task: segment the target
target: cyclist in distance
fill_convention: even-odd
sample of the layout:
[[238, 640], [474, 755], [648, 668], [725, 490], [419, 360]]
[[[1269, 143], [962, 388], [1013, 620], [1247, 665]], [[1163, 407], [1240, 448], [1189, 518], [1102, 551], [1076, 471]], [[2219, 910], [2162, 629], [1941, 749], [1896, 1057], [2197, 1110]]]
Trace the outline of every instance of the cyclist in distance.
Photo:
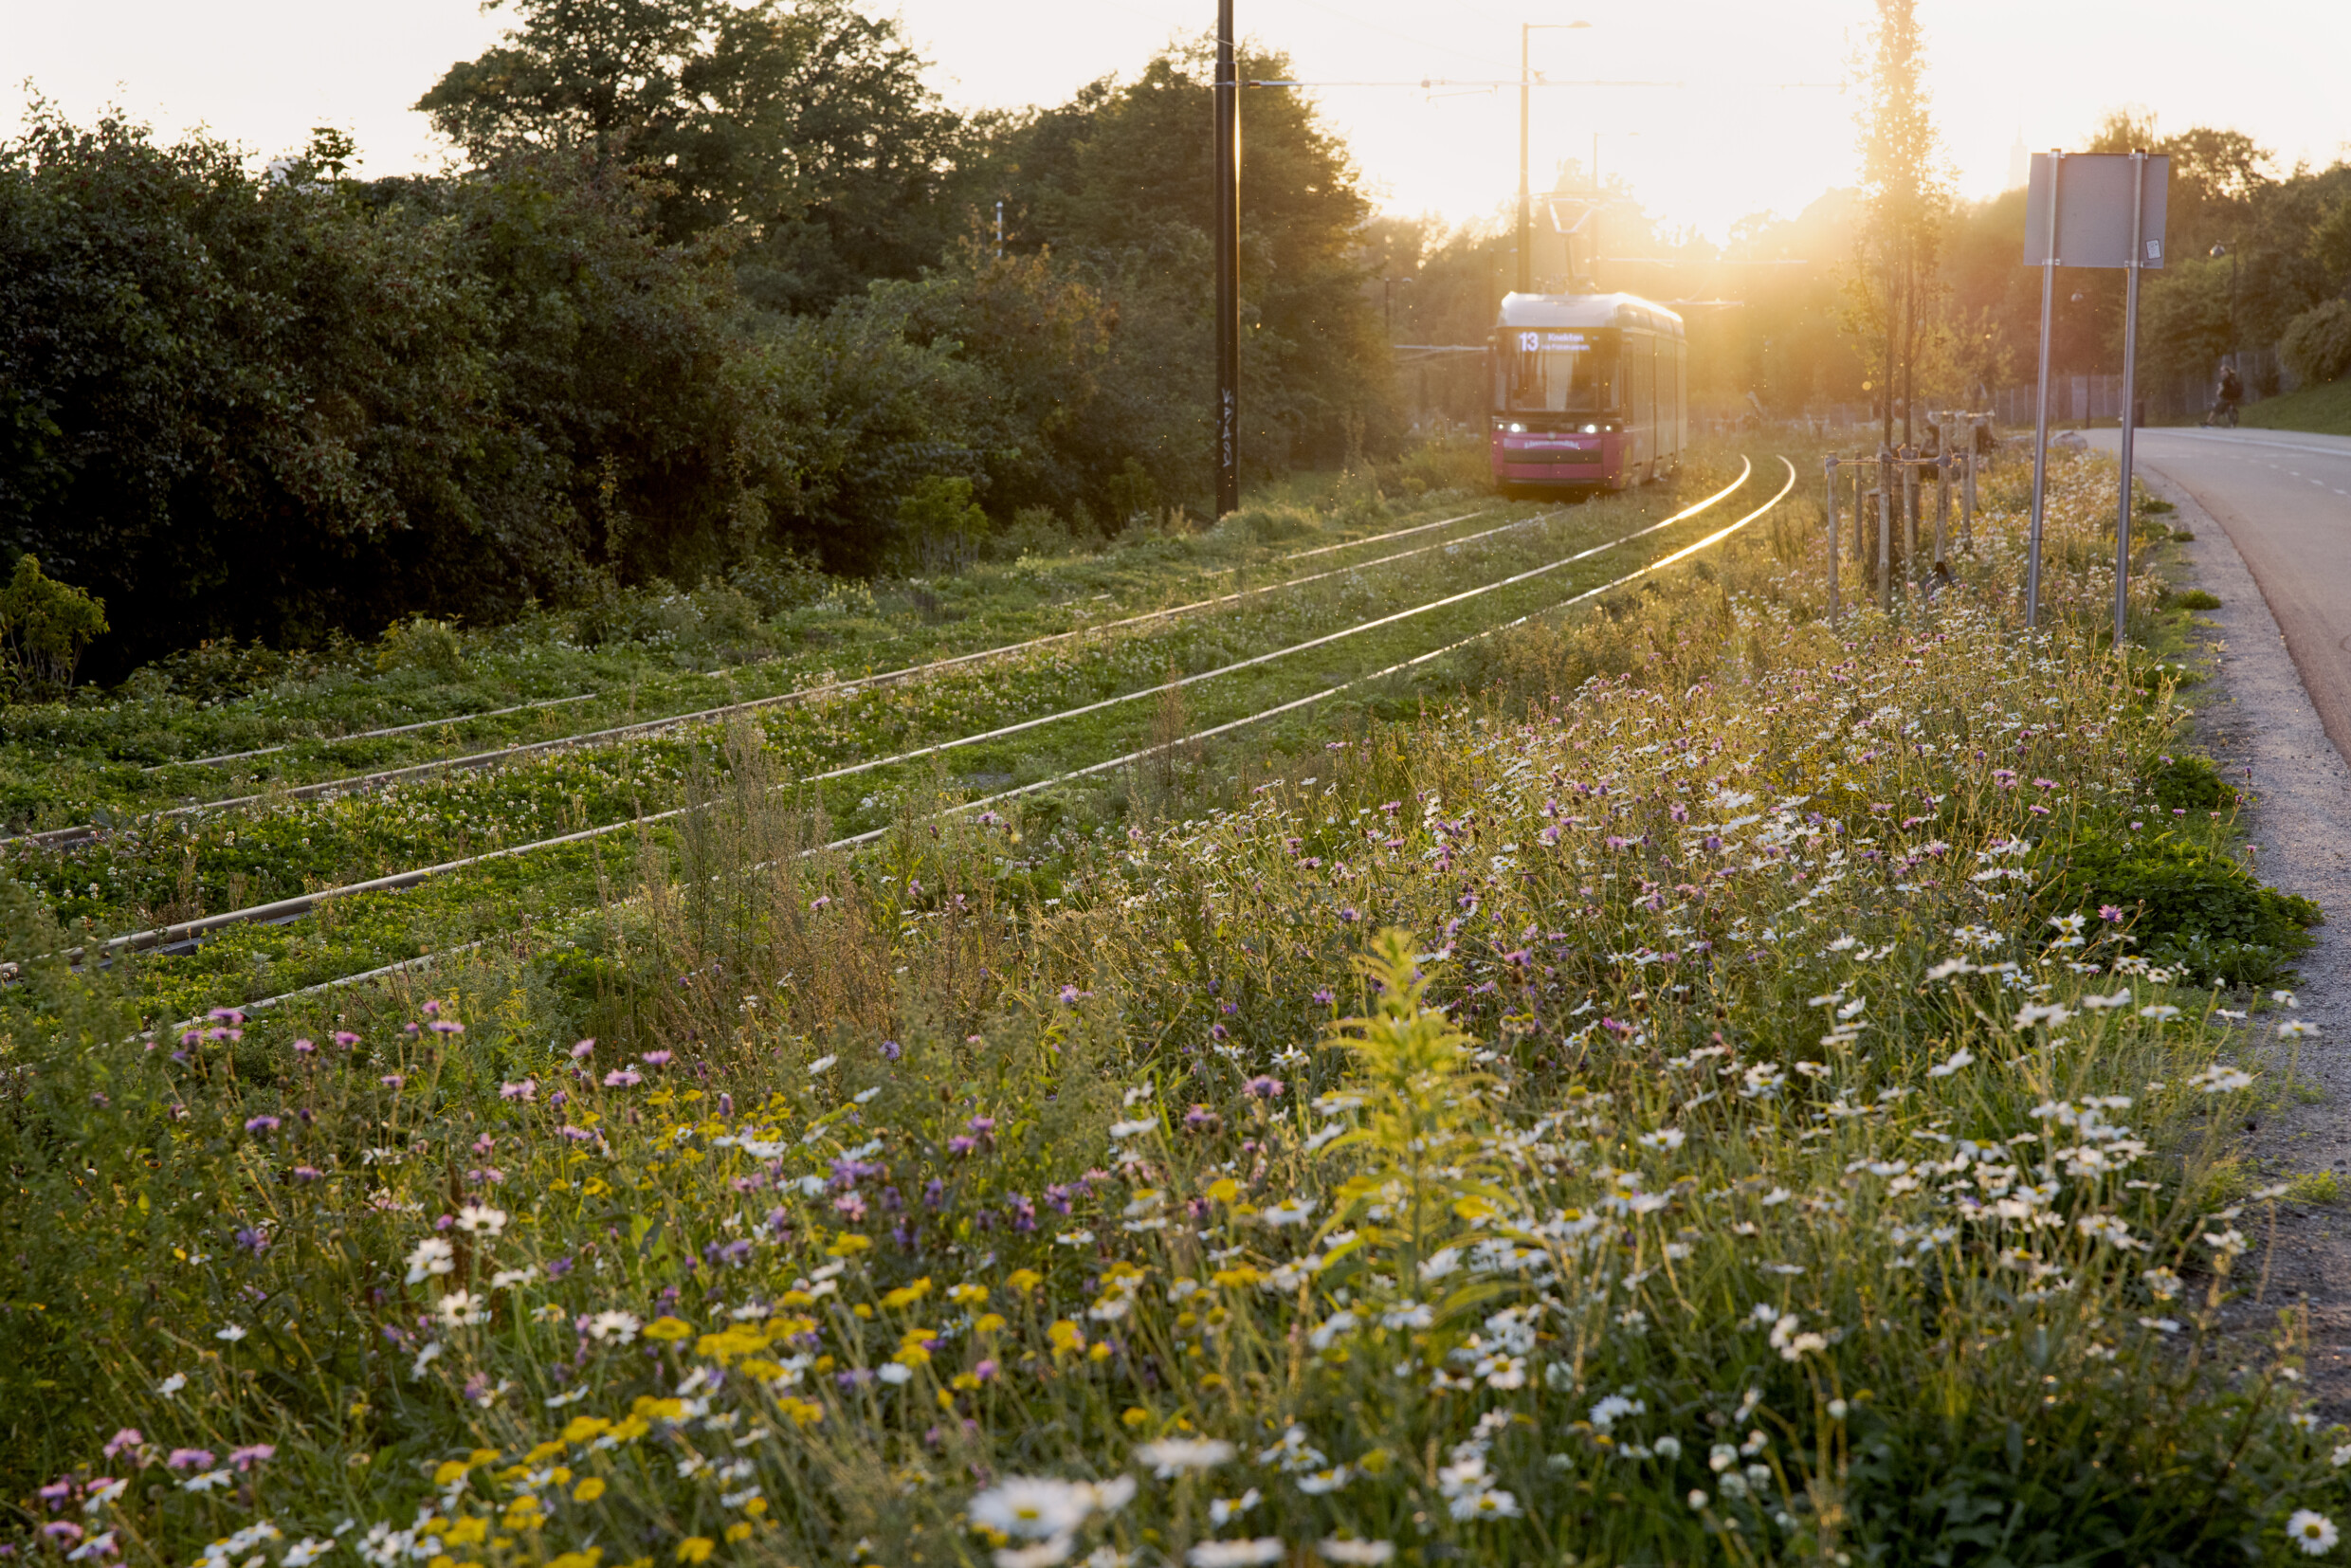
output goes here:
[[2238, 409], [2243, 399], [2243, 385], [2234, 367], [2224, 361], [2216, 392], [2216, 400], [2209, 424], [2224, 424], [2233, 428], [2238, 424]]

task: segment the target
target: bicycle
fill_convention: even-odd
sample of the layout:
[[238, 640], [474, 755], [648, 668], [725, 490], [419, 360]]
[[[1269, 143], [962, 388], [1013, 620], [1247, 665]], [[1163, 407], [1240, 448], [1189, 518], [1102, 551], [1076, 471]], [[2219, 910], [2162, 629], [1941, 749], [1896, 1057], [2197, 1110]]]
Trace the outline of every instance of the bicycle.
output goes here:
[[2235, 428], [2238, 425], [2238, 405], [2232, 403], [2216, 403], [2200, 423], [2205, 428]]

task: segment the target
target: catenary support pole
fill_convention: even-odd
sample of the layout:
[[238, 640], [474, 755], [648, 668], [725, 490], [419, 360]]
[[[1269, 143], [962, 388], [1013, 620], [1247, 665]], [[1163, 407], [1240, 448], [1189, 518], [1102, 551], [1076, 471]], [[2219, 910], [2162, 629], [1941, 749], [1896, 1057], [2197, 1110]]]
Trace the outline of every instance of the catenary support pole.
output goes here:
[[1532, 237], [1529, 152], [1531, 25], [1522, 24], [1522, 65], [1519, 88], [1519, 170], [1515, 279], [1517, 293], [1532, 292], [1531, 241]]
[[2049, 428], [2049, 387], [2054, 281], [2057, 260], [2058, 217], [2064, 155], [2062, 149], [2050, 154], [2050, 188], [2041, 312], [2037, 379], [2035, 439], [2029, 528], [2026, 593], [2026, 623], [2029, 629], [2037, 628]]
[[1216, 303], [1216, 441], [1215, 512], [1219, 519], [1238, 509], [1238, 85], [1234, 46], [1233, 0], [1219, 0], [1214, 86], [1214, 159]]
[[2145, 247], [2143, 231], [2144, 186], [2147, 155], [2141, 149], [2131, 153], [2134, 186], [2131, 252], [2127, 267], [2122, 424], [2120, 439], [2120, 494], [2117, 521], [2113, 645], [2119, 657], [2125, 642], [2131, 540], [2131, 501], [2135, 428], [2135, 356], [2141, 267]]

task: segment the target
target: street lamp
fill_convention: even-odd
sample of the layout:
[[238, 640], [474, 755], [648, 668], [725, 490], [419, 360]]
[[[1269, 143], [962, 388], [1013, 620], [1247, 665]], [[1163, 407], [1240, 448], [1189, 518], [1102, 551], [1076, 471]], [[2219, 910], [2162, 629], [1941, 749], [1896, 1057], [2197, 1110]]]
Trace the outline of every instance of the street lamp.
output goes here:
[[1520, 80], [1520, 115], [1517, 293], [1532, 293], [1531, 235], [1531, 196], [1529, 179], [1529, 131], [1531, 71], [1531, 31], [1540, 29], [1558, 30], [1588, 29], [1591, 24], [1582, 20], [1564, 24], [1522, 24], [1522, 72]]

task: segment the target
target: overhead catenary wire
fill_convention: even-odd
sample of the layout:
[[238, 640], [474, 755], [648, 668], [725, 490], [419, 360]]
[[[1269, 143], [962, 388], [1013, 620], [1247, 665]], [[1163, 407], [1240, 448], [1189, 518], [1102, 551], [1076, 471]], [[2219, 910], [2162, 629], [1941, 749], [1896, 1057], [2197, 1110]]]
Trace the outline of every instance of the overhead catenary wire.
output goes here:
[[[100, 957], [173, 945], [236, 925], [281, 921], [303, 916], [323, 902], [373, 892], [397, 891], [457, 871], [530, 853], [583, 843], [681, 817], [701, 808], [689, 805], [345, 884], [157, 928], [118, 936], [95, 946]], [[1723, 489], [1665, 520], [1540, 566], [1394, 613], [1170, 684], [1180, 686], [1249, 667], [1468, 600], [1534, 578], [1647, 536], [1708, 509], [1742, 487], [1754, 469], [1744, 459], [1740, 477]], [[1158, 696], [1170, 683], [1029, 720], [978, 736], [963, 738], [794, 781], [803, 784], [918, 759], [958, 746], [994, 738], [1131, 701]], [[88, 947], [76, 947], [65, 954], [70, 962], [82, 962], [91, 955]]]
[[[1172, 749], [1211, 739], [1315, 704], [1431, 663], [1478, 642], [1562, 611], [1657, 573], [1728, 538], [1771, 512], [1794, 490], [1797, 475], [1794, 465], [1781, 456], [1789, 477], [1779, 491], [1762, 505], [1705, 538], [1611, 581], [1581, 592], [1545, 609], [1493, 627], [1347, 682], [1174, 739], [1155, 743], [1108, 759], [945, 809], [939, 815], [964, 814], [1135, 763]], [[247, 1014], [366, 981], [417, 969], [478, 949], [498, 939], [485, 939], [238, 1005]], [[878, 841], [890, 831], [884, 828], [835, 840], [822, 847], [825, 851], [850, 849]], [[197, 1020], [185, 1020], [174, 1028], [189, 1028]]]

